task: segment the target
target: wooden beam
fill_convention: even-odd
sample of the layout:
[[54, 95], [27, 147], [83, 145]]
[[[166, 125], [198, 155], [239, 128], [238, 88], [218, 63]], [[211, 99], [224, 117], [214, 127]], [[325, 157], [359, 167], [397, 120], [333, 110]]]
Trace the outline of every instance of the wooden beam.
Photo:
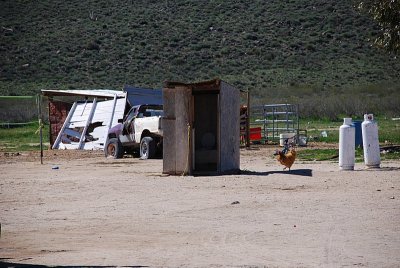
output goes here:
[[86, 122], [86, 124], [83, 131], [82, 131], [79, 143], [78, 145], [78, 149], [83, 149], [86, 133], [88, 128], [92, 121], [93, 115], [96, 109], [97, 99], [98, 98], [94, 98], [93, 101], [90, 113]]

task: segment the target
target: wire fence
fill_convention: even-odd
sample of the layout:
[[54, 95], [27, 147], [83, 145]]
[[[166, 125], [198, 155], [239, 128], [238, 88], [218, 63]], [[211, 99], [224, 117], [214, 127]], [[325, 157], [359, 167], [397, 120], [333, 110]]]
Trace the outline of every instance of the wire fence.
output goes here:
[[[38, 121], [38, 96], [0, 96], [0, 127], [5, 128], [9, 128], [22, 126], [26, 125], [31, 124]], [[42, 111], [43, 117], [46, 114]]]
[[[24, 126], [32, 124], [37, 123], [39, 118], [39, 99], [41, 102], [41, 113], [40, 117], [43, 123], [48, 124], [49, 122], [49, 111], [48, 98], [40, 96], [0, 96], [0, 128], [11, 128]], [[78, 99], [69, 97], [61, 97], [59, 98], [52, 98], [53, 102], [54, 101], [60, 102], [72, 105]]]

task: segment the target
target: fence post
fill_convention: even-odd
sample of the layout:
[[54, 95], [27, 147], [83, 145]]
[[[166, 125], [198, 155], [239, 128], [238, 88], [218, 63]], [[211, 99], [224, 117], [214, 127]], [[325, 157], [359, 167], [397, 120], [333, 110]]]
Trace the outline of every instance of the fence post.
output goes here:
[[246, 131], [246, 148], [250, 148], [250, 92], [251, 91], [247, 90], [247, 109]]
[[43, 163], [43, 131], [42, 114], [41, 107], [42, 103], [42, 99], [40, 94], [37, 95], [37, 99], [38, 117], [39, 126], [40, 140], [40, 161], [42, 165]]

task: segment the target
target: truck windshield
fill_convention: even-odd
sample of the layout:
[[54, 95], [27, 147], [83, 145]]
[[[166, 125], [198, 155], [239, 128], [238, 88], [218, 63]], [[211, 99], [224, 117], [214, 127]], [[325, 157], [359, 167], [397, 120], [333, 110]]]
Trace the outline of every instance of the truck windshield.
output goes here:
[[146, 113], [145, 111], [146, 116], [163, 116], [163, 112], [164, 111], [160, 110], [146, 109]]
[[163, 113], [162, 106], [158, 105], [145, 105], [140, 107], [139, 112], [137, 116], [138, 117], [144, 117], [159, 116], [163, 116]]

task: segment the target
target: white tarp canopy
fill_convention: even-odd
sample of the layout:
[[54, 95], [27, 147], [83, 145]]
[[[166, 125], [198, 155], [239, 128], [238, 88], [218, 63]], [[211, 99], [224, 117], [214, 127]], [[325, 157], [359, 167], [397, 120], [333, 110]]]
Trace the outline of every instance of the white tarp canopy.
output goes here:
[[[42, 94], [46, 96], [80, 96], [85, 97], [85, 100], [75, 101], [53, 145], [52, 149], [74, 149], [97, 150], [103, 150], [107, 139], [108, 130], [119, 122], [117, 121], [123, 118], [126, 104], [126, 93], [122, 91], [108, 90], [42, 90]], [[105, 98], [110, 100], [99, 101], [98, 98]], [[87, 100], [89, 96], [93, 100]]]
[[70, 111], [71, 117], [68, 123], [66, 119], [65, 128], [60, 137], [60, 141], [57, 145], [57, 140], [53, 147], [55, 149], [74, 149], [97, 150], [103, 150], [107, 139], [108, 130], [113, 126], [117, 124], [119, 119], [123, 118], [126, 100], [121, 98], [122, 99], [111, 100], [99, 102], [92, 102], [76, 103]]

